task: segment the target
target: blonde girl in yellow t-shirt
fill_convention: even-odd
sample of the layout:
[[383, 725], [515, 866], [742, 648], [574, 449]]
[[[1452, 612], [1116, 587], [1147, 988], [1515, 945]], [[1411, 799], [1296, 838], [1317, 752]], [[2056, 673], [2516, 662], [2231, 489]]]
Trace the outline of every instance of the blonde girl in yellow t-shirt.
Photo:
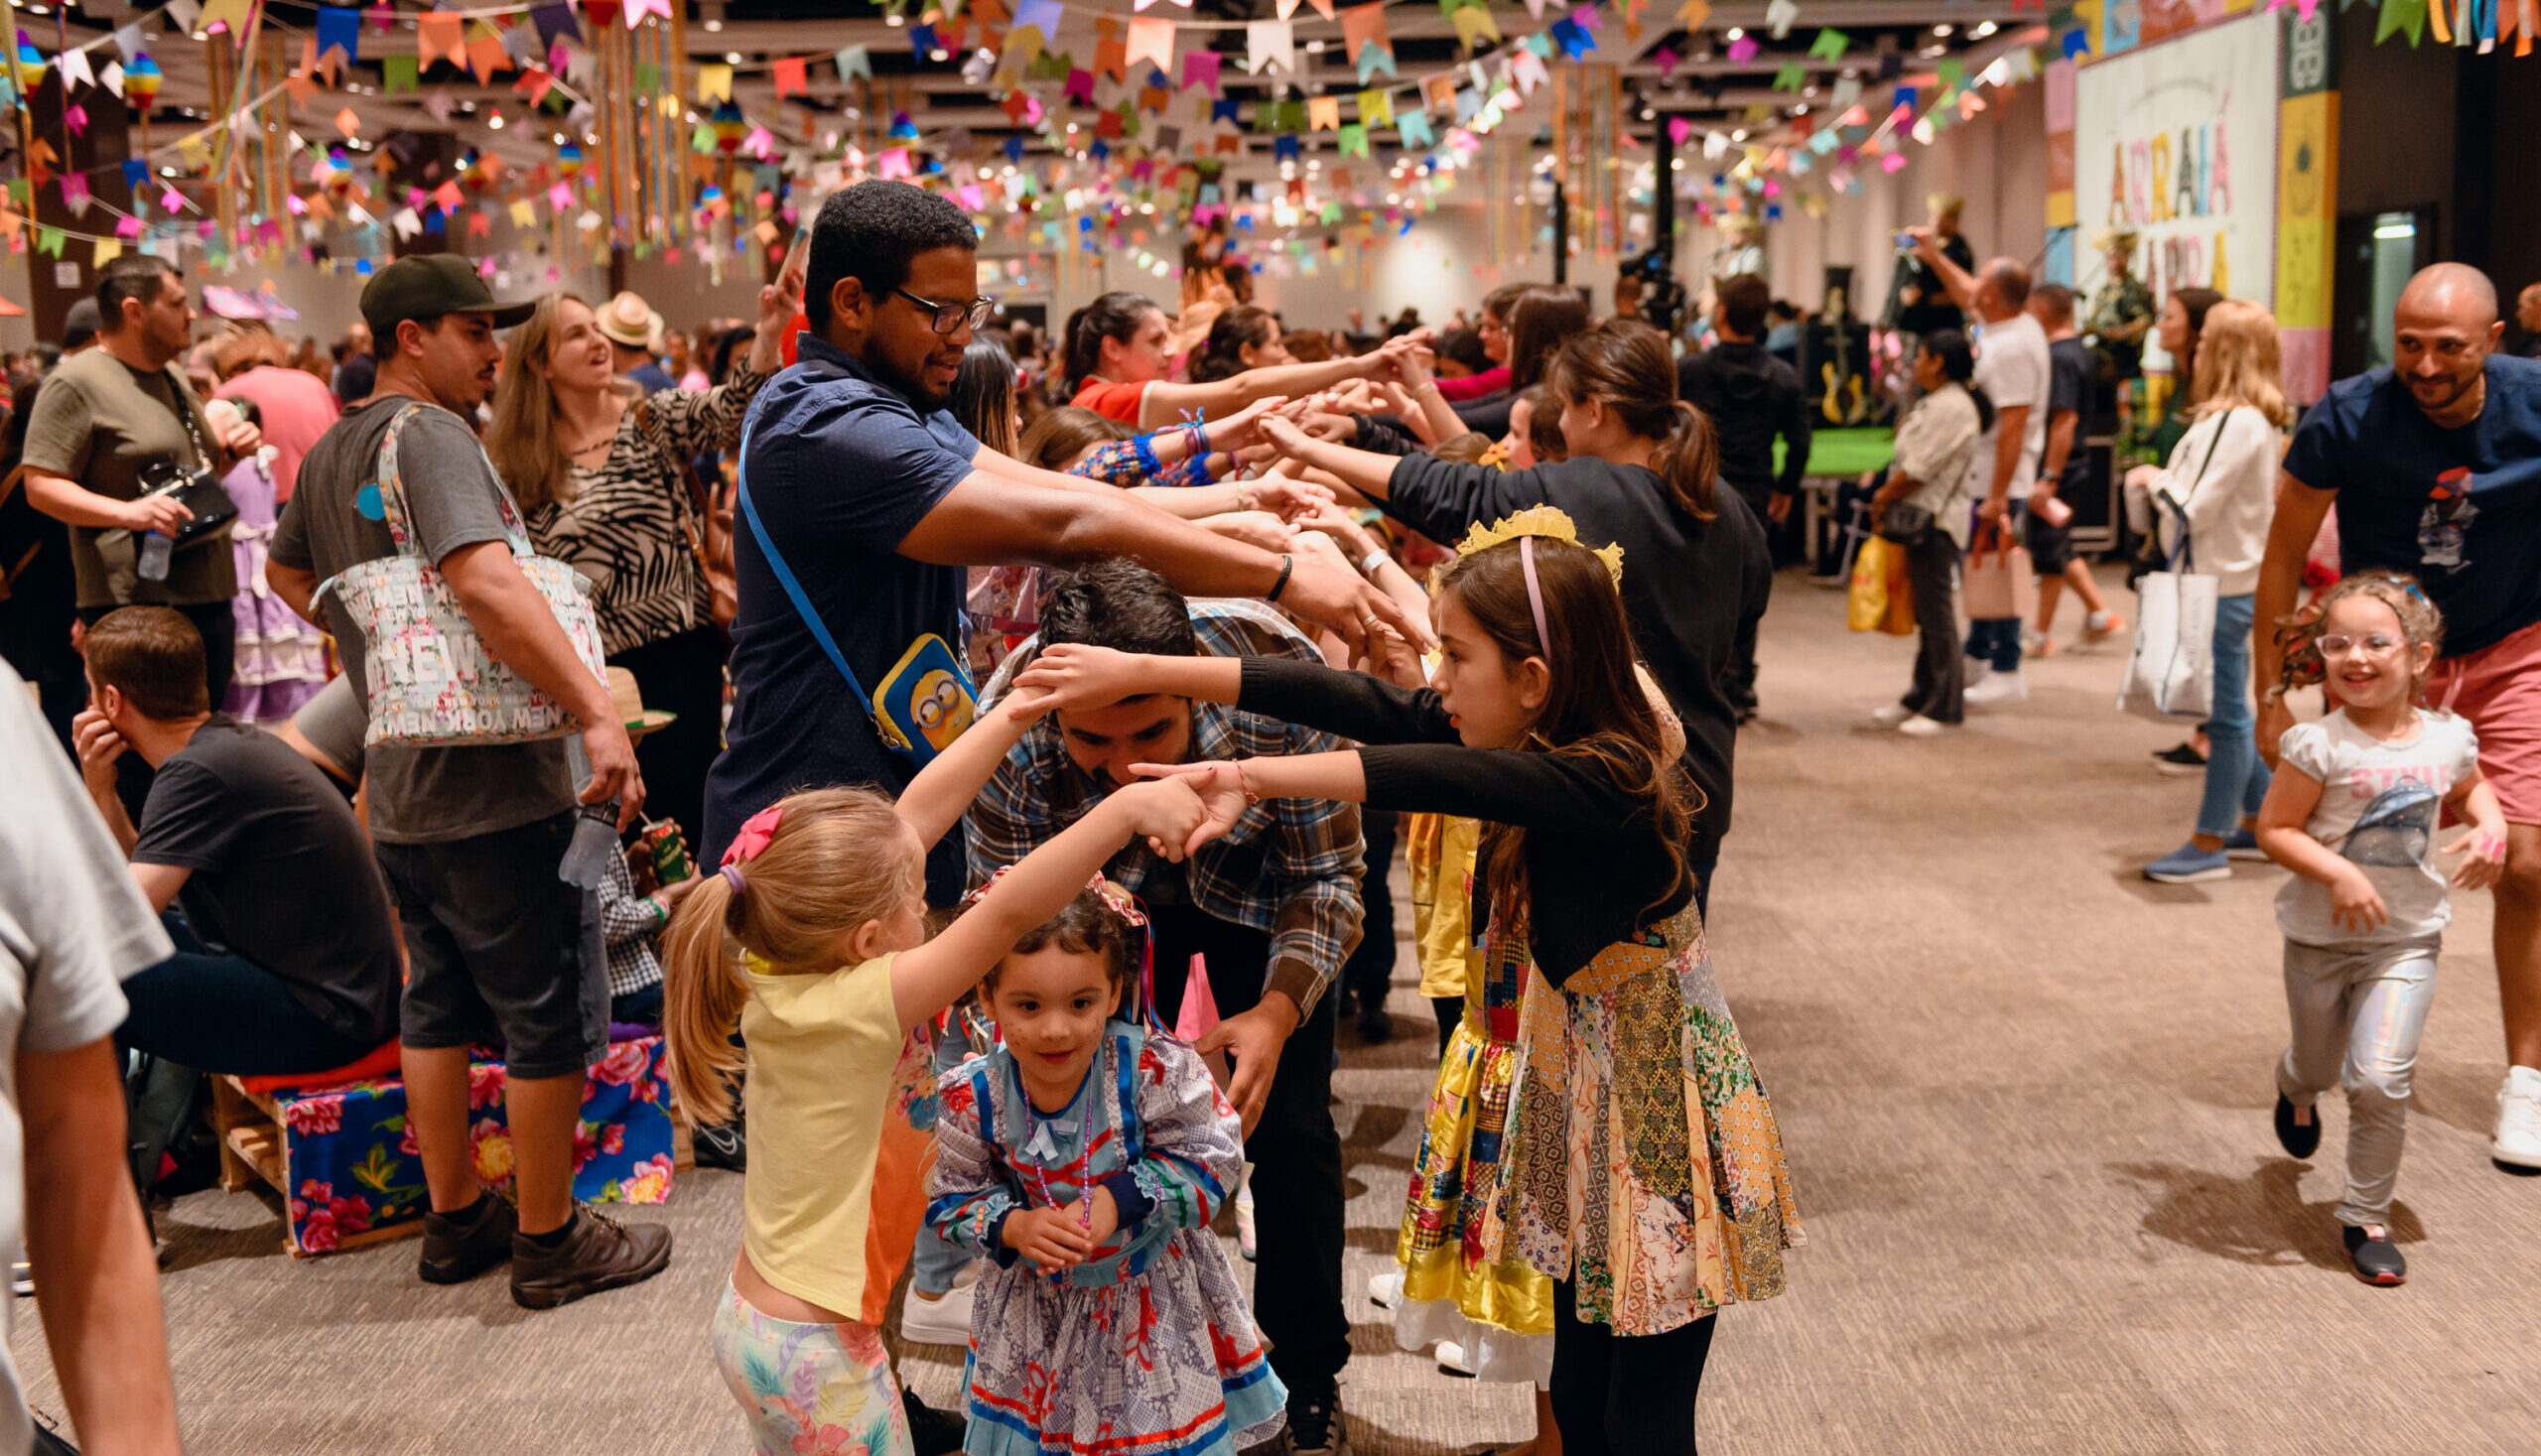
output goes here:
[[1109, 794], [1084, 818], [1003, 874], [975, 907], [928, 940], [923, 887], [926, 852], [958, 819], [1040, 709], [1042, 694], [1023, 695], [981, 720], [925, 767], [897, 803], [870, 788], [799, 792], [748, 821], [722, 866], [682, 903], [666, 935], [665, 1033], [681, 1115], [694, 1125], [726, 1122], [744, 1053], [730, 1040], [736, 1027], [747, 1041], [746, 1157], [742, 1243], [711, 1327], [714, 1359], [743, 1410], [757, 1452], [770, 1456], [835, 1449], [912, 1456], [906, 1416], [878, 1335], [890, 1287], [922, 1216], [930, 1141], [907, 1125], [906, 1106], [930, 1071], [925, 1042], [910, 1035], [981, 979], [1022, 937], [1062, 909], [1130, 837], [1139, 835], [1169, 860], [1184, 858], [1207, 817], [1198, 794], [1176, 779], [1137, 784]]

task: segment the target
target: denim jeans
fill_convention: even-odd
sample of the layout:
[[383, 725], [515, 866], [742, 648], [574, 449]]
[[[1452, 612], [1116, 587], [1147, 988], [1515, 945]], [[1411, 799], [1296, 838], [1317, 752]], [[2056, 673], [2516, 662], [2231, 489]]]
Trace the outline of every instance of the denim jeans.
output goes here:
[[387, 1039], [391, 1028], [383, 1028], [378, 1039], [349, 1039], [329, 1025], [288, 990], [286, 981], [240, 956], [208, 952], [177, 913], [163, 911], [162, 922], [178, 952], [166, 960], [131, 977], [123, 985], [130, 1011], [116, 1035], [119, 1045], [204, 1072], [243, 1075], [290, 1075], [330, 1071], [365, 1057]]
[[2019, 670], [2022, 653], [2020, 637], [2022, 622], [2020, 618], [1971, 619], [1965, 656], [1986, 661], [1994, 671], [2007, 673]]
[[2226, 837], [2245, 815], [2255, 815], [2266, 796], [2271, 776], [2254, 743], [2255, 713], [2251, 699], [2251, 649], [2255, 599], [2253, 595], [2219, 596], [2212, 645], [2214, 679], [2213, 709], [2207, 725], [2209, 743], [2205, 785], [2196, 825], [2198, 834]]

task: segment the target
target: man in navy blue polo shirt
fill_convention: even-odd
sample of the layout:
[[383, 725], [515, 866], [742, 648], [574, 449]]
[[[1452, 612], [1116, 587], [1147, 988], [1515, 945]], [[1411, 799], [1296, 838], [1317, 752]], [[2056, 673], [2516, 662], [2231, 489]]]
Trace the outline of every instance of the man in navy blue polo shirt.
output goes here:
[[[2331, 502], [2338, 504], [2341, 566], [2348, 573], [2380, 568], [2412, 575], [2445, 617], [2441, 653], [2424, 688], [2425, 701], [2467, 717], [2477, 734], [2481, 775], [2493, 786], [2509, 820], [2508, 869], [2495, 889], [2494, 949], [2509, 1063], [2491, 1152], [2500, 1163], [2541, 1170], [2541, 362], [2504, 355], [2496, 293], [2483, 273], [2462, 264], [2436, 264], [2414, 276], [2395, 306], [2395, 365], [2338, 382], [2304, 417], [2289, 451], [2257, 591], [2255, 646], [2259, 684], [2278, 682], [2283, 656], [2271, 627], [2294, 607], [2305, 558]], [[2280, 703], [2261, 708], [2257, 742], [2272, 764], [2291, 716]]]
[[[1107, 555], [1137, 558], [1191, 596], [1268, 596], [1358, 645], [1373, 620], [1419, 641], [1428, 633], [1358, 577], [1214, 535], [1103, 484], [1036, 469], [982, 447], [944, 408], [965, 348], [991, 303], [977, 296], [976, 228], [952, 201], [909, 184], [874, 180], [845, 189], [825, 201], [811, 232], [800, 360], [759, 393], [745, 425], [741, 475], [758, 517], [866, 691], [870, 694], [918, 637], [932, 632], [955, 644], [968, 565], [1066, 564]], [[738, 606], [731, 668], [736, 698], [725, 750], [710, 775], [701, 851], [713, 864], [744, 819], [800, 787], [858, 784], [901, 790], [915, 769], [886, 747], [776, 576], [746, 522], [736, 535]], [[948, 836], [930, 862], [930, 900], [950, 905], [964, 887], [960, 836]]]

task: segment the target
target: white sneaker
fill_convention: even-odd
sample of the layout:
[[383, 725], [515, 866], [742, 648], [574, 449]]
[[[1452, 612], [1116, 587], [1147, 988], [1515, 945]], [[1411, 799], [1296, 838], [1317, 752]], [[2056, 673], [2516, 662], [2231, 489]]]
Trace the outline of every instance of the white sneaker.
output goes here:
[[1869, 716], [1872, 723], [1883, 728], [1896, 728], [1913, 717], [1913, 711], [1901, 704], [1889, 704], [1874, 710]]
[[1925, 716], [1918, 714], [1909, 717], [1900, 724], [1897, 730], [1903, 735], [1913, 737], [1929, 737], [1940, 735], [1949, 727]]
[[1393, 1309], [1401, 1299], [1405, 1286], [1405, 1275], [1401, 1269], [1370, 1275], [1367, 1287], [1370, 1300], [1380, 1308]]
[[1963, 683], [1971, 686], [1989, 676], [1992, 671], [1989, 658], [1968, 655], [1963, 658]]
[[1441, 1341], [1436, 1348], [1436, 1359], [1439, 1370], [1444, 1374], [1468, 1378], [1474, 1377], [1476, 1372], [1463, 1345], [1454, 1341]]
[[2095, 647], [2127, 626], [2125, 620], [2112, 611], [2104, 609], [2100, 611], [2087, 613], [2084, 624], [2083, 645], [2087, 647]]
[[2541, 1169], [2541, 1070], [2517, 1066], [2511, 1068], [2497, 1099], [2498, 1118], [2490, 1152], [2495, 1161], [2520, 1168]]
[[2053, 655], [2053, 640], [2050, 635], [2025, 626], [2021, 632], [2021, 640], [2023, 649], [2026, 654], [2040, 656]]
[[900, 1333], [903, 1340], [913, 1344], [967, 1346], [970, 1342], [976, 1283], [968, 1286], [959, 1286], [937, 1299], [923, 1299], [913, 1287], [904, 1300]]
[[2025, 701], [2029, 695], [2022, 669], [2015, 669], [2009, 672], [1990, 672], [1980, 681], [1965, 690], [1964, 701], [1971, 706], [1994, 706]]

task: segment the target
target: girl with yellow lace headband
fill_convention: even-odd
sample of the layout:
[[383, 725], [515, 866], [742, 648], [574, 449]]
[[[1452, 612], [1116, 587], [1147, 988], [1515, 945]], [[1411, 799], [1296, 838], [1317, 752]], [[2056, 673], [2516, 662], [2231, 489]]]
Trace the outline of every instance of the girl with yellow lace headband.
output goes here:
[[1464, 1134], [1467, 1157], [1423, 1159], [1456, 1192], [1417, 1188], [1411, 1226], [1436, 1202], [1437, 1241], [1469, 1287], [1524, 1288], [1465, 1273], [1530, 1268], [1551, 1284], [1552, 1402], [1566, 1452], [1658, 1456], [1694, 1451], [1694, 1401], [1717, 1308], [1781, 1291], [1784, 1251], [1801, 1237], [1777, 1124], [1710, 971], [1682, 844], [1694, 799], [1638, 679], [1621, 596], [1621, 552], [1588, 550], [1561, 512], [1535, 508], [1473, 535], [1442, 580], [1432, 613], [1443, 651], [1428, 686], [1413, 690], [1293, 660], [1138, 657], [1076, 646], [1053, 648], [1017, 681], [1066, 707], [1148, 693], [1201, 699], [1323, 728], [1366, 745], [1333, 753], [1139, 768], [1196, 784], [1220, 824], [1260, 797], [1311, 797], [1483, 820], [1477, 892], [1488, 909], [1484, 959], [1523, 986], [1509, 1023], [1507, 1109], [1490, 1137], [1496, 1090], [1482, 1086], [1438, 1142]]

